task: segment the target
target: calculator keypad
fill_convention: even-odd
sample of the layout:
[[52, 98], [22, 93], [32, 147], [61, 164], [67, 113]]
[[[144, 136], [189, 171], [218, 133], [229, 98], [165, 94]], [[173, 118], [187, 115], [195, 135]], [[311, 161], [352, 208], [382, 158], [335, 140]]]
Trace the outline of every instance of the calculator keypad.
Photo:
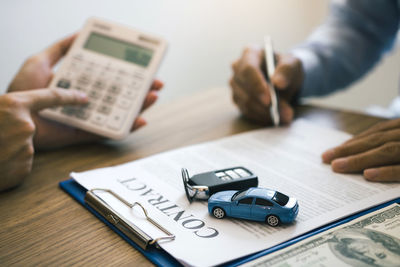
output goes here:
[[82, 107], [78, 107], [68, 106], [52, 110], [59, 110], [62, 114], [82, 120], [86, 120], [90, 123], [99, 127], [106, 127], [115, 130], [120, 129], [126, 118], [127, 112], [137, 97], [143, 81], [145, 73], [143, 68], [139, 67], [133, 67], [129, 69], [124, 68], [120, 68], [106, 61], [94, 60], [80, 54], [74, 55], [66, 70], [64, 69], [63, 75], [56, 82], [57, 87], [68, 89], [73, 88], [86, 93], [89, 99], [89, 103]]

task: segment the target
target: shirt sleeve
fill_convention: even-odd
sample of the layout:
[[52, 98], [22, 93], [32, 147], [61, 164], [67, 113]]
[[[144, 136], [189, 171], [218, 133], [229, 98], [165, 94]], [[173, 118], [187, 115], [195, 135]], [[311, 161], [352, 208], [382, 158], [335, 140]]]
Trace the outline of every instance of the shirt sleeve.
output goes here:
[[358, 79], [371, 69], [380, 59], [384, 53], [392, 47], [395, 39], [399, 24], [399, 12], [398, 1], [392, 0], [336, 0], [331, 3], [330, 12], [326, 22], [314, 31], [304, 44], [299, 45], [291, 53], [302, 61], [305, 74], [305, 79], [299, 97], [325, 95], [347, 86]]

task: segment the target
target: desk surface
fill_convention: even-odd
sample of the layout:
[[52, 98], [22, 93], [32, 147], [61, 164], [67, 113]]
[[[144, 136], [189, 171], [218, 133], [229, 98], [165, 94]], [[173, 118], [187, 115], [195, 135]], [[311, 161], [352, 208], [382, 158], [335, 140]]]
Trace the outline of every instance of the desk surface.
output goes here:
[[[238, 111], [231, 102], [230, 92], [225, 87], [207, 91], [167, 104], [156, 106], [145, 114], [149, 124], [132, 135], [126, 140], [118, 143], [92, 144], [75, 146], [53, 151], [39, 153], [35, 156], [33, 170], [22, 186], [8, 192], [0, 194], [0, 264], [5, 265], [37, 266], [72, 265], [133, 265], [151, 265], [148, 260], [59, 188], [58, 183], [68, 178], [69, 171], [81, 171], [123, 163], [175, 148], [219, 138], [259, 127], [240, 118]], [[369, 127], [381, 119], [353, 113], [341, 112], [313, 107], [302, 106], [297, 109], [297, 116], [322, 125], [355, 134]]]

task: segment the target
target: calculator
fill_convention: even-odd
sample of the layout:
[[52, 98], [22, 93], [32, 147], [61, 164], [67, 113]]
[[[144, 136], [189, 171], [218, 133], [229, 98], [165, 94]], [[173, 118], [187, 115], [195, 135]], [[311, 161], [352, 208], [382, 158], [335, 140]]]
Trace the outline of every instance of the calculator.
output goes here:
[[200, 173], [190, 177], [186, 168], [182, 168], [182, 178], [187, 199], [191, 202], [195, 199], [199, 199], [206, 200], [213, 194], [217, 192], [229, 190], [245, 190], [251, 187], [258, 187], [258, 177], [245, 167], [232, 167], [208, 172]]
[[89, 101], [85, 106], [70, 106], [50, 108], [40, 112], [41, 116], [112, 139], [123, 139], [128, 135], [135, 119], [139, 114], [144, 100], [153, 81], [154, 76], [161, 62], [167, 46], [166, 42], [163, 38], [146, 33], [121, 25], [96, 18], [91, 18], [86, 23], [63, 60], [49, 86], [63, 88], [67, 90], [73, 88], [84, 92], [88, 95]]

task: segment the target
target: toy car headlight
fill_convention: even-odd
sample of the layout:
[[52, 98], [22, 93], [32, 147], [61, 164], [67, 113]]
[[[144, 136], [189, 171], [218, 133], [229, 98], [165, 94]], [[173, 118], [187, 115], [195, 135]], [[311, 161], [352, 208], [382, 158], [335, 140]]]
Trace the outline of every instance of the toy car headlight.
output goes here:
[[191, 203], [195, 198], [200, 199], [208, 199], [209, 195], [209, 190], [208, 186], [200, 185], [190, 185], [189, 182], [189, 174], [186, 168], [182, 168], [181, 173], [182, 171], [182, 178], [185, 191], [187, 199]]

